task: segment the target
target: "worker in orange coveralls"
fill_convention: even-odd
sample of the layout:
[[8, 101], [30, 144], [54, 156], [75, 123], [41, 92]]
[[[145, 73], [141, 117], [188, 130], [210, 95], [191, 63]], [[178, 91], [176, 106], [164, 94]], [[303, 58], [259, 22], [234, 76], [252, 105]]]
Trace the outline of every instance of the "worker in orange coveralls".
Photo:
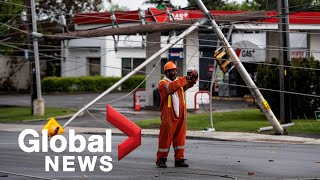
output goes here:
[[161, 123], [159, 135], [159, 141], [158, 148], [156, 165], [161, 168], [166, 168], [167, 156], [168, 156], [171, 143], [173, 144], [175, 161], [175, 167], [188, 167], [189, 165], [185, 162], [184, 155], [184, 150], [186, 135], [186, 104], [185, 100], [184, 93], [187, 89], [192, 87], [196, 83], [198, 78], [198, 74], [197, 70], [188, 70], [187, 76], [183, 77], [177, 77], [177, 67], [171, 60], [165, 64], [164, 69], [166, 76], [159, 82], [158, 89], [160, 93], [161, 99], [160, 103], [161, 117]]

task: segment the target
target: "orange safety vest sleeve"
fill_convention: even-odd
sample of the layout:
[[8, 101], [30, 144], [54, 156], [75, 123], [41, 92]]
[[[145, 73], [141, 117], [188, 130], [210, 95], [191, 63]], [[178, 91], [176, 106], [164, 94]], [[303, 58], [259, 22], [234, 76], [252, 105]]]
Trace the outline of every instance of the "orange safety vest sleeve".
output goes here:
[[[180, 88], [185, 86], [189, 83], [188, 82], [185, 77], [181, 77], [177, 78], [175, 81], [169, 82], [165, 81], [167, 80], [162, 80], [159, 82], [159, 86], [158, 86], [160, 93], [163, 92], [165, 92], [165, 94], [169, 95], [174, 93], [180, 89]], [[168, 82], [169, 84], [168, 88], [167, 86], [166, 88]], [[170, 91], [168, 92], [167, 93], [167, 88]], [[163, 91], [164, 90], [166, 91]]]

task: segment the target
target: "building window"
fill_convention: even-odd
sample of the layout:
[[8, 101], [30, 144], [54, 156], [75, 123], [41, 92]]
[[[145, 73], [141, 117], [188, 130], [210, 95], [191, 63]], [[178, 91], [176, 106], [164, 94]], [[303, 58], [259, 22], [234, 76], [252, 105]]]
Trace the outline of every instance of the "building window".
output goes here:
[[90, 57], [92, 58], [87, 58], [88, 60], [88, 75], [91, 76], [100, 76], [101, 74], [101, 70], [100, 65], [101, 67], [100, 58], [94, 58]]
[[[139, 58], [122, 58], [122, 77], [123, 77], [129, 73], [145, 61], [145, 59]], [[135, 73], [138, 75], [145, 75], [145, 66], [144, 68], [140, 70], [140, 72]]]

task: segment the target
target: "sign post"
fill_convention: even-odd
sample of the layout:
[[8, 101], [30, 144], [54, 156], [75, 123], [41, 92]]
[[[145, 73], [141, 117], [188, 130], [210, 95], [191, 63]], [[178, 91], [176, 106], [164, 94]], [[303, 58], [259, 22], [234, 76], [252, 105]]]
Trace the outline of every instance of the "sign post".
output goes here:
[[316, 111], [314, 112], [315, 114], [316, 120], [319, 121], [320, 121], [320, 111]]

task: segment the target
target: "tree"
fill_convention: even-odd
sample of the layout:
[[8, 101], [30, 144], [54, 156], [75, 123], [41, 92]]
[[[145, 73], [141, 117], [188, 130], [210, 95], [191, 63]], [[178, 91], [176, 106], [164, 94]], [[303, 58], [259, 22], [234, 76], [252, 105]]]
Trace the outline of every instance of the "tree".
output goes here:
[[[97, 12], [102, 10], [102, 0], [53, 0], [49, 1], [45, 0], [39, 0], [37, 4], [37, 10], [38, 18], [43, 22], [38, 22], [38, 31], [47, 34], [53, 34], [61, 32], [69, 31], [73, 30], [73, 25], [72, 18], [75, 14], [80, 13], [84, 13]], [[60, 41], [40, 41], [40, 49], [41, 51], [41, 46], [45, 46], [49, 45], [54, 48], [46, 47], [47, 51], [42, 51], [42, 53], [48, 55], [48, 56], [43, 56], [41, 60], [46, 60], [45, 76], [61, 76], [61, 61], [58, 59], [53, 59], [49, 56], [60, 56], [60, 51], [57, 52], [55, 47], [60, 46]], [[61, 19], [65, 19], [62, 22]]]
[[121, 6], [117, 4], [114, 5], [113, 3], [112, 5], [107, 11], [109, 12], [122, 11], [126, 11], [129, 9], [127, 7], [123, 6]]
[[[207, 9], [212, 10], [222, 10], [221, 7], [225, 7], [226, 3], [227, 0], [216, 0], [214, 1], [206, 2], [205, 4], [207, 8]], [[194, 0], [188, 0], [189, 4], [189, 6], [195, 6], [196, 9], [198, 9], [197, 5], [196, 7], [195, 4], [196, 6], [196, 1]]]
[[[235, 2], [234, 1], [229, 3], [228, 0], [217, 0], [215, 1], [210, 1], [206, 3], [205, 2], [206, 7], [210, 10], [234, 10], [249, 11], [249, 10], [253, 11], [258, 9], [258, 4], [257, 4], [254, 2], [244, 1], [243, 3], [239, 3]], [[196, 1], [194, 0], [189, 0], [189, 6], [193, 6], [196, 5]], [[197, 6], [196, 7], [197, 9]]]
[[[312, 58], [307, 59], [303, 58], [301, 59], [292, 59], [291, 65], [294, 67], [306, 67], [306, 69], [300, 68], [290, 68], [290, 87], [289, 91], [291, 92], [300, 93], [298, 94], [291, 94], [290, 96], [292, 105], [291, 114], [293, 118], [297, 118], [314, 117], [314, 111], [318, 111], [320, 106], [320, 98], [313, 96], [305, 96], [308, 95], [316, 95], [320, 90], [320, 80], [318, 77], [320, 76], [320, 72], [315, 70], [311, 70], [307, 68], [320, 69], [320, 62]], [[263, 88], [276, 90], [280, 90], [278, 67], [274, 66], [259, 65], [257, 71], [258, 72], [257, 79], [257, 83], [259, 88]], [[261, 92], [265, 98], [268, 102], [276, 116], [279, 117], [280, 113], [280, 96], [279, 92], [266, 90]], [[278, 60], [273, 59], [271, 64], [279, 64]]]
[[64, 15], [67, 21], [67, 23], [70, 23], [72, 18], [74, 14], [80, 13], [84, 13], [95, 12], [102, 10], [101, 9], [100, 5], [102, 4], [102, 0], [57, 0], [53, 1], [41, 0], [37, 3], [38, 15], [38, 16], [43, 17], [40, 19], [45, 19], [49, 18], [51, 21], [55, 21], [59, 22], [59, 16]]
[[[15, 24], [19, 24], [21, 22], [20, 17], [20, 13], [22, 12], [23, 8], [23, 0], [8, 0], [5, 2], [1, 1], [0, 4], [0, 13], [1, 11], [0, 22], [3, 24], [0, 24], [0, 41], [5, 40], [3, 39], [8, 38], [8, 34], [10, 33], [14, 33], [15, 31], [14, 29], [7, 27], [10, 26], [15, 26], [16, 28]], [[6, 54], [10, 53], [10, 48], [9, 48], [6, 46], [0, 45], [0, 50], [1, 48], [0, 54]]]
[[[313, 7], [314, 0], [290, 0], [288, 1], [289, 5], [289, 10], [290, 12], [295, 11], [299, 11], [312, 10], [314, 6]], [[265, 0], [252, 0], [251, 4], [252, 3], [256, 3], [258, 6], [258, 10], [275, 11], [277, 11], [277, 3], [273, 1]]]
[[[23, 8], [23, 0], [9, 0], [5, 1], [0, 1], [0, 13], [1, 11], [0, 22], [2, 23], [10, 25], [14, 24], [17, 17], [20, 17], [20, 13], [22, 12]], [[8, 27], [1, 25], [0, 28], [1, 33], [5, 31], [9, 32], [8, 31]]]
[[[231, 2], [229, 4], [228, 0], [217, 0], [213, 1], [210, 1], [205, 4], [209, 10], [238, 10], [249, 11], [247, 10], [253, 11], [260, 10], [273, 11], [277, 11], [277, 4], [275, 1], [265, 0], [248, 0], [241, 2], [243, 3]], [[290, 12], [299, 11], [315, 11], [319, 9], [319, 0], [289, 0], [289, 10]], [[189, 5], [191, 6], [196, 4], [194, 0], [189, 0]]]
[[[99, 11], [101, 8], [102, 0], [53, 0], [49, 1], [45, 0], [36, 0], [36, 8], [38, 19], [38, 32], [48, 34], [61, 32], [62, 28], [59, 25], [59, 16], [64, 15], [66, 20], [66, 25], [72, 25], [72, 16], [76, 13]], [[0, 13], [1, 11], [0, 22], [0, 41], [6, 39], [7, 41], [19, 43], [17, 48], [21, 48], [26, 49], [27, 39], [28, 41], [27, 35], [15, 29], [14, 28], [21, 29], [21, 30], [26, 31], [26, 25], [28, 24], [22, 22], [21, 12], [31, 9], [24, 3], [29, 3], [30, 0], [8, 0], [4, 1], [0, 1]], [[42, 54], [46, 54], [47, 56], [40, 55], [42, 61], [46, 60], [46, 75], [53, 75], [60, 76], [60, 59], [54, 60], [50, 56], [59, 56], [60, 52], [56, 47], [60, 47], [60, 41], [41, 41], [41, 38], [39, 41], [39, 49]], [[0, 44], [0, 54], [4, 54], [12, 56], [22, 56], [24, 55], [23, 51], [12, 51], [13, 48]], [[20, 68], [12, 68], [8, 76], [6, 81], [10, 83], [10, 79]], [[16, 64], [20, 64], [14, 59], [8, 62], [12, 64], [12, 67]], [[9, 29], [8, 26], [15, 27]], [[7, 40], [8, 36], [12, 39]], [[32, 56], [31, 52], [30, 56]]]
[[169, 0], [147, 0], [149, 1], [145, 1], [144, 4], [147, 4], [156, 5], [159, 10], [161, 10], [165, 7], [174, 7]]

